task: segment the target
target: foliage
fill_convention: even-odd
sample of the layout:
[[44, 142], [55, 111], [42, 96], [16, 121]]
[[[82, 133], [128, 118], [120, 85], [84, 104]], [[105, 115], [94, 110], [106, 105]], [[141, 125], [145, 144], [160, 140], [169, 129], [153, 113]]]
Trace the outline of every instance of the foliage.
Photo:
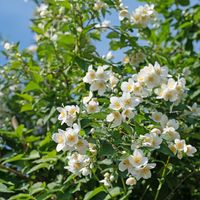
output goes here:
[[[50, 199], [85, 199], [152, 199], [200, 199], [199, 180], [200, 175], [199, 150], [200, 141], [198, 108], [194, 111], [195, 103], [200, 104], [200, 66], [198, 49], [200, 34], [200, 7], [187, 0], [145, 0], [146, 3], [154, 3], [157, 16], [150, 16], [152, 24], [145, 23], [141, 24], [135, 20], [129, 21], [126, 10], [118, 0], [104, 0], [100, 1], [88, 0], [46, 0], [36, 11], [31, 28], [36, 35], [35, 45], [21, 51], [18, 44], [5, 43], [3, 53], [8, 59], [7, 64], [1, 67], [0, 119], [1, 123], [0, 134], [0, 199], [35, 199], [39, 200]], [[93, 92], [99, 103], [101, 110], [97, 113], [80, 112], [78, 117], [81, 128], [80, 135], [90, 143], [95, 144], [95, 148], [86, 153], [93, 158], [89, 176], [76, 176], [63, 167], [68, 166], [67, 152], [56, 152], [56, 145], [52, 139], [52, 135], [60, 130], [69, 127], [65, 124], [61, 126], [57, 119], [59, 114], [56, 108], [68, 105], [79, 105], [81, 111], [85, 109], [82, 99], [89, 95], [90, 84], [83, 81], [91, 64], [96, 72], [99, 66], [108, 65], [118, 80], [116, 88], [108, 91], [102, 96]], [[173, 78], [182, 77], [186, 78], [187, 94], [176, 104], [168, 101], [157, 99], [155, 94], [145, 99], [137, 109], [137, 114], [131, 119], [124, 122], [119, 126], [113, 128], [111, 123], [106, 122], [106, 118], [113, 110], [109, 108], [111, 96], [121, 96], [120, 85], [134, 74], [138, 74], [147, 64], [157, 62], [162, 66], [167, 66]], [[189, 158], [184, 156], [181, 160], [176, 157], [168, 147], [168, 143], [162, 143], [159, 149], [150, 153], [152, 162], [156, 164], [156, 168], [152, 169], [152, 178], [139, 180], [136, 185], [126, 184], [127, 174], [118, 169], [119, 162], [132, 152], [130, 145], [134, 136], [139, 137], [148, 133], [153, 128], [160, 128], [160, 124], [150, 118], [151, 112], [157, 110], [178, 121], [180, 125], [178, 131], [183, 139], [197, 148], [197, 152], [194, 156]], [[101, 41], [105, 34], [109, 42], [110, 50], [117, 51], [125, 55], [124, 59], [113, 59], [110, 54], [103, 57], [99, 55], [95, 46], [96, 41]], [[113, 12], [121, 15], [120, 25], [111, 25], [105, 20]], [[110, 187], [104, 185], [107, 175], [113, 180]], [[124, 11], [126, 17], [119, 11]], [[148, 149], [145, 154], [149, 154]]]

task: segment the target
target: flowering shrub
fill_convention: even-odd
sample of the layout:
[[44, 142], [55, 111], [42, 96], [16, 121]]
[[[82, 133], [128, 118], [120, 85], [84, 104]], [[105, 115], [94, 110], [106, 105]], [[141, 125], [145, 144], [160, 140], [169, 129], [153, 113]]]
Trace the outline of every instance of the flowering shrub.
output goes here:
[[[83, 79], [84, 83], [89, 84], [89, 96], [83, 98], [82, 103], [80, 100], [80, 105], [69, 105], [57, 108], [60, 113], [58, 117], [62, 124], [65, 123], [70, 127], [65, 130], [58, 129], [58, 133], [53, 134], [53, 139], [57, 144], [57, 151], [63, 150], [70, 152], [68, 157], [69, 163], [65, 168], [77, 175], [92, 176], [92, 171], [97, 161], [103, 162], [105, 157], [102, 158], [98, 153], [102, 148], [106, 148], [102, 142], [105, 140], [113, 151], [111, 156], [107, 156], [111, 163], [119, 163], [118, 166], [120, 172], [128, 171], [127, 176], [131, 176], [133, 181], [129, 183], [130, 178], [127, 179], [127, 185], [136, 185], [136, 180], [152, 178], [150, 169], [154, 169], [157, 163], [148, 163], [150, 159], [155, 160], [152, 156], [153, 151], [159, 150], [161, 146], [170, 149], [172, 153], [169, 156], [177, 155], [180, 160], [184, 155], [191, 157], [197, 150], [191, 145], [186, 143], [177, 130], [180, 129], [179, 124], [183, 125], [183, 119], [187, 116], [180, 110], [172, 108], [177, 106], [186, 95], [185, 79], [180, 76], [176, 82], [168, 72], [168, 67], [161, 67], [157, 62], [153, 65], [149, 64], [143, 68], [136, 74], [127, 74], [119, 79], [120, 74], [114, 73], [109, 65], [98, 66], [96, 71], [93, 66], [89, 66], [88, 71]], [[178, 114], [174, 114], [179, 120], [173, 119], [169, 119], [167, 115], [157, 111], [158, 110], [163, 111], [163, 104], [159, 104], [160, 101], [169, 102], [168, 116], [173, 115], [174, 109]], [[83, 127], [86, 128], [91, 127], [91, 134], [87, 134], [85, 130], [80, 128], [83, 120], [91, 118], [90, 122]], [[112, 186], [106, 174], [104, 180], [100, 181], [106, 186]], [[136, 126], [138, 118], [144, 115], [139, 124], [144, 130], [138, 131]], [[114, 137], [118, 136], [120, 139], [120, 145], [114, 141], [109, 136]], [[103, 129], [102, 134], [96, 133], [96, 129]], [[117, 174], [116, 167], [113, 166], [112, 173]], [[147, 103], [149, 98], [154, 100], [151, 104]], [[99, 103], [98, 98], [103, 98], [102, 103]], [[94, 143], [87, 142], [94, 138]], [[95, 121], [96, 125], [90, 125]], [[113, 182], [116, 177], [112, 177]], [[103, 115], [99, 118], [98, 114]], [[110, 165], [108, 170], [110, 172]]]
[[[3, 54], [7, 57], [8, 61], [1, 69], [0, 79], [1, 83], [0, 102], [1, 121], [0, 136], [0, 199], [57, 199], [61, 200], [82, 199], [86, 200], [95, 199], [117, 199], [121, 200], [130, 199], [163, 199], [198, 200], [200, 192], [199, 187], [199, 130], [200, 114], [199, 99], [200, 95], [199, 80], [200, 67], [197, 49], [199, 38], [199, 15], [200, 9], [198, 5], [190, 5], [188, 1], [152, 1], [148, 0], [133, 10], [129, 8], [119, 0], [61, 0], [45, 0], [37, 7], [31, 27], [35, 35], [35, 43], [23, 50], [19, 50], [19, 44], [15, 44], [5, 41]], [[109, 43], [108, 53], [100, 56], [98, 45]], [[113, 15], [118, 15], [117, 22], [110, 21]]]

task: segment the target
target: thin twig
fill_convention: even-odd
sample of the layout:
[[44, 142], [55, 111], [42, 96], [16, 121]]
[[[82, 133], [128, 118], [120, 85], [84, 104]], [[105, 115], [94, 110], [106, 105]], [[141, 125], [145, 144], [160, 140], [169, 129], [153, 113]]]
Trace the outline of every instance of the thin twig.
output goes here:
[[9, 167], [7, 167], [4, 165], [0, 164], [0, 168], [4, 169], [10, 172], [15, 174], [21, 178], [26, 179], [24, 180], [28, 180], [30, 178], [26, 176], [19, 171], [16, 170]]
[[165, 180], [164, 177], [165, 179], [166, 171], [170, 158], [170, 156], [168, 156], [166, 163], [163, 170], [161, 178], [159, 179], [159, 183], [156, 194], [154, 200], [157, 200], [161, 189], [163, 184]]

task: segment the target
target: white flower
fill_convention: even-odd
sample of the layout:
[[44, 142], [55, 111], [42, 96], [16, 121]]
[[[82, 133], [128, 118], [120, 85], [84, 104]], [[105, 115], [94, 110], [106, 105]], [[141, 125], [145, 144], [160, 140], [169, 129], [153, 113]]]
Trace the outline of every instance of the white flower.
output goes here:
[[179, 124], [177, 120], [173, 119], [170, 119], [166, 124], [167, 127], [173, 127], [176, 131], [179, 127]]
[[183, 151], [184, 150], [186, 145], [185, 140], [175, 139], [174, 143], [175, 141], [175, 146], [178, 151]]
[[120, 110], [122, 108], [122, 104], [121, 99], [120, 97], [111, 97], [110, 100], [111, 103], [109, 107], [114, 110]]
[[106, 7], [107, 5], [103, 2], [101, 0], [97, 0], [94, 4], [94, 10], [100, 11], [101, 9]]
[[154, 67], [154, 69], [157, 75], [159, 75], [162, 79], [166, 79], [168, 76], [168, 68], [164, 66], [165, 67], [161, 67], [159, 63], [157, 62], [155, 62]]
[[116, 86], [119, 81], [120, 80], [113, 75], [111, 75], [109, 79], [111, 89], [113, 89], [115, 86], [116, 88]]
[[200, 107], [198, 107], [197, 103], [195, 103], [191, 106], [193, 107], [189, 107], [190, 110], [192, 115], [197, 116], [199, 116], [200, 114]]
[[112, 60], [114, 58], [114, 54], [113, 56], [112, 51], [109, 51], [107, 54], [102, 56], [102, 58], [108, 60]]
[[184, 79], [180, 79], [177, 83], [174, 79], [170, 78], [170, 80], [169, 78], [167, 84], [162, 84], [160, 89], [158, 89], [154, 92], [158, 95], [158, 98], [163, 98], [165, 101], [176, 102], [176, 103], [180, 101], [180, 100], [183, 95], [185, 86], [185, 82]]
[[98, 91], [98, 93], [100, 96], [104, 95], [104, 94], [106, 90], [106, 85], [104, 81], [105, 80], [97, 80], [93, 81], [90, 87], [90, 90], [93, 91]]
[[119, 170], [123, 172], [126, 170], [128, 170], [128, 173], [132, 173], [134, 169], [133, 170], [132, 160], [132, 156], [128, 156], [127, 158], [122, 160], [119, 164]]
[[122, 121], [122, 116], [118, 111], [114, 111], [110, 114], [106, 116], [108, 117], [105, 119], [109, 122], [112, 122], [112, 126], [110, 127], [114, 128], [112, 127], [116, 127], [120, 125], [121, 125]]
[[77, 106], [71, 105], [73, 106], [66, 106], [67, 114], [71, 116], [74, 116], [75, 117], [77, 113], [81, 112], [80, 111], [79, 107], [76, 105]]
[[73, 128], [67, 128], [65, 132], [66, 141], [66, 145], [71, 146], [69, 147], [73, 147], [76, 143], [77, 145], [78, 139], [78, 134], [80, 130], [80, 128], [77, 124], [73, 124]]
[[131, 16], [131, 20], [136, 24], [144, 27], [155, 18], [155, 14], [154, 5], [147, 5], [143, 6], [140, 6], [137, 8], [135, 10], [132, 14]]
[[136, 185], [137, 181], [136, 180], [134, 177], [129, 177], [126, 181], [126, 185], [132, 185], [130, 186], [135, 185]]
[[134, 87], [134, 83], [133, 79], [129, 78], [131, 79], [128, 79], [128, 82], [122, 82], [121, 86], [121, 90], [126, 93], [131, 93], [133, 91]]
[[143, 143], [142, 142], [143, 146], [149, 147], [153, 149], [159, 149], [160, 147], [161, 142], [162, 144], [162, 139], [155, 133], [151, 133], [149, 134], [141, 135], [140, 138], [141, 138]]
[[167, 127], [163, 129], [162, 137], [167, 140], [170, 141], [174, 141], [176, 139], [180, 139], [180, 136], [178, 132], [176, 131], [175, 130], [173, 127]]
[[68, 157], [68, 166], [65, 167], [65, 169], [67, 169], [74, 174], [79, 175], [80, 177], [81, 173], [83, 175], [87, 175], [90, 173], [85, 173], [84, 169], [88, 167], [90, 162], [90, 158], [88, 156], [79, 154], [78, 153], [74, 153]]
[[143, 152], [141, 151], [143, 150], [135, 149], [132, 156], [131, 157], [130, 161], [133, 166], [137, 168], [147, 164], [148, 160], [148, 158], [144, 156]]
[[193, 157], [193, 154], [197, 152], [197, 149], [191, 145], [186, 145], [184, 151], [185, 152], [187, 156], [192, 157]]
[[88, 151], [89, 146], [88, 142], [85, 140], [81, 138], [79, 138], [77, 144], [76, 142], [76, 147], [77, 151], [81, 154], [86, 154], [87, 149]]
[[125, 18], [129, 18], [129, 14], [127, 9], [123, 9], [119, 11], [119, 20], [121, 21], [125, 19]]
[[56, 150], [59, 152], [60, 151], [65, 149], [65, 145], [66, 141], [65, 131], [59, 129], [58, 132], [58, 133], [53, 134], [52, 138], [57, 144]]
[[148, 179], [151, 178], [151, 172], [150, 170], [154, 168], [155, 168], [156, 164], [154, 163], [149, 163], [151, 164], [147, 164], [142, 167], [136, 169], [135, 172], [135, 176], [138, 181], [140, 178]]
[[157, 128], [153, 128], [150, 132], [150, 133], [154, 133], [158, 135], [161, 135], [161, 130]]
[[108, 28], [110, 25], [110, 21], [106, 20], [104, 20], [101, 25], [103, 28]]
[[142, 69], [140, 71], [138, 74], [138, 78], [137, 78], [139, 82], [144, 82], [146, 84], [147, 88], [151, 88], [149, 89], [156, 87], [160, 85], [161, 81], [161, 77], [156, 71], [153, 65], [152, 64], [148, 64], [150, 65], [146, 66]]
[[87, 167], [85, 167], [80, 170], [83, 176], [86, 176], [91, 175], [91, 172], [89, 168]]
[[3, 46], [5, 50], [10, 50], [12, 47], [13, 46], [9, 43], [8, 42], [4, 43], [4, 46]]
[[128, 108], [133, 109], [141, 102], [141, 99], [137, 97], [131, 97], [130, 93], [123, 93], [122, 97], [121, 98], [122, 105], [124, 109], [130, 109]]
[[99, 104], [96, 99], [92, 99], [87, 105], [86, 108], [87, 106], [87, 112], [90, 113], [94, 113], [99, 112], [100, 108], [99, 110]]
[[88, 73], [87, 71], [85, 78], [84, 76], [83, 81], [90, 84], [95, 80], [96, 76], [96, 73], [93, 69], [91, 64], [88, 68]]
[[176, 146], [175, 148], [175, 144], [171, 143], [168, 145], [168, 146], [171, 151], [172, 151], [175, 156], [177, 152]]
[[145, 87], [144, 89], [143, 83], [142, 85], [140, 82], [136, 82], [133, 84], [133, 88], [132, 93], [137, 96], [146, 97], [148, 96], [148, 91]]
[[152, 119], [156, 122], [160, 122], [162, 119], [163, 114], [160, 112], [154, 111], [156, 112], [152, 112]]
[[62, 121], [61, 124], [61, 125], [65, 123], [67, 119], [67, 112], [66, 107], [62, 108], [64, 107], [59, 107], [58, 106], [57, 111], [60, 112], [59, 117], [58, 115], [58, 120]]
[[175, 139], [175, 144], [171, 144], [170, 143], [169, 148], [173, 153], [175, 156], [177, 153], [177, 157], [180, 159], [182, 159], [183, 155], [183, 153], [186, 147], [185, 140]]
[[109, 78], [109, 72], [104, 70], [106, 69], [105, 68], [108, 66], [100, 66], [97, 68], [96, 75], [96, 80], [98, 80], [107, 81]]
[[104, 174], [104, 179], [99, 181], [99, 182], [104, 184], [104, 186], [109, 187], [113, 186], [112, 185], [111, 181], [112, 183], [114, 180], [114, 176], [110, 174], [107, 172]]
[[160, 123], [162, 128], [165, 128], [168, 121], [168, 118], [164, 113], [161, 118], [161, 119]]
[[61, 124], [65, 123], [69, 126], [72, 126], [73, 122], [75, 121], [77, 116], [76, 117], [77, 113], [79, 113], [80, 110], [78, 106], [71, 105], [73, 106], [58, 107], [57, 109], [60, 113], [58, 117], [58, 120], [62, 121]]
[[86, 105], [87, 105], [87, 104], [91, 99], [93, 96], [93, 94], [90, 90], [89, 95], [90, 96], [83, 97], [83, 104]]
[[48, 5], [44, 4], [42, 4], [38, 7], [37, 7], [36, 11], [40, 14], [41, 17], [44, 17], [47, 13]]
[[124, 111], [123, 109], [122, 116], [124, 122], [127, 118], [129, 119], [132, 119], [136, 114], [136, 112], [133, 112], [132, 109], [125, 109]]

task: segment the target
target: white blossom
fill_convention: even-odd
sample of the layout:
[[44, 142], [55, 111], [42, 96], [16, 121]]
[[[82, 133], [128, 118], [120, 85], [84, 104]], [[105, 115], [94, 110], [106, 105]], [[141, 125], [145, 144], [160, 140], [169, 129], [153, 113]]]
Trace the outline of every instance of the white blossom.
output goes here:
[[129, 177], [126, 181], [126, 185], [130, 185], [131, 186], [136, 185], [137, 182], [135, 178], [133, 177]]
[[111, 128], [112, 127], [113, 128], [118, 126], [121, 125], [123, 119], [121, 114], [119, 114], [121, 113], [117, 111], [113, 111], [111, 114], [107, 115], [107, 119], [106, 117], [107, 122], [112, 122]]
[[154, 5], [143, 5], [145, 6], [140, 6], [137, 8], [135, 10], [130, 17], [133, 22], [134, 23], [141, 26], [145, 26], [144, 27], [155, 18], [155, 14]]
[[124, 8], [125, 9], [120, 10], [119, 13], [119, 20], [121, 21], [125, 19], [125, 18], [129, 18], [129, 15], [128, 10]]
[[154, 163], [148, 163], [141, 167], [136, 169], [135, 172], [135, 174], [134, 174], [137, 180], [141, 179], [142, 178], [147, 179], [151, 178], [151, 169], [155, 168], [156, 164]]
[[74, 153], [69, 156], [68, 157], [68, 166], [65, 167], [65, 169], [67, 169], [72, 173], [76, 175], [80, 175], [79, 176], [82, 174], [83, 175], [87, 175], [90, 173], [85, 173], [85, 169], [87, 168], [88, 170], [90, 169], [86, 167], [88, 167], [90, 162], [90, 158], [86, 155], [82, 155], [75, 152], [76, 153]]

